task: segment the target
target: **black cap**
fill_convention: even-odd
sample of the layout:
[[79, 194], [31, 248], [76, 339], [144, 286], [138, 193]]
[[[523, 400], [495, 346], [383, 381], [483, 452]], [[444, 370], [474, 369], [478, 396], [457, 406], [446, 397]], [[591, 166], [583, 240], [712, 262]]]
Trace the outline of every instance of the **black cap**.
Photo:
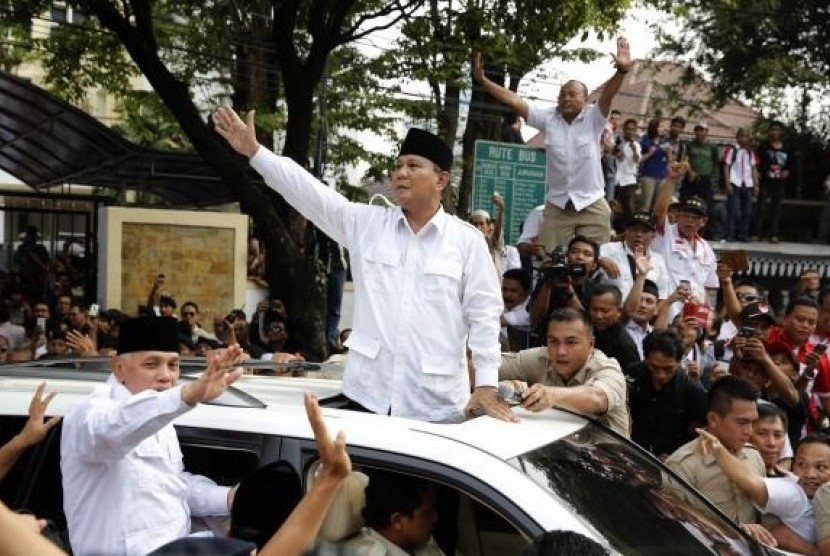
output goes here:
[[173, 317], [139, 317], [128, 319], [121, 325], [118, 340], [117, 353], [122, 354], [143, 351], [179, 352], [178, 323]]
[[254, 543], [228, 537], [185, 537], [170, 542], [151, 552], [148, 556], [196, 556], [200, 555], [211, 556], [219, 554], [229, 556], [249, 556], [257, 547]]
[[650, 294], [654, 296], [659, 299], [659, 290], [655, 282], [651, 280], [646, 279], [643, 286], [642, 292]]
[[445, 171], [450, 171], [453, 160], [453, 156], [452, 151], [442, 139], [435, 135], [424, 130], [416, 128], [411, 128], [408, 133], [401, 147], [399, 156], [410, 154], [421, 156], [431, 161]]
[[687, 211], [696, 212], [703, 216], [707, 216], [707, 206], [704, 200], [697, 196], [691, 196], [681, 201], [680, 206], [680, 210]]
[[650, 230], [655, 230], [655, 224], [653, 215], [651, 213], [640, 211], [632, 214], [626, 223], [626, 227], [628, 227], [637, 224], [641, 224], [645, 226]]
[[760, 318], [765, 318], [772, 324], [776, 324], [776, 319], [770, 307], [767, 303], [759, 302], [754, 303], [750, 303], [741, 310], [740, 317], [741, 322], [745, 322], [749, 320]]

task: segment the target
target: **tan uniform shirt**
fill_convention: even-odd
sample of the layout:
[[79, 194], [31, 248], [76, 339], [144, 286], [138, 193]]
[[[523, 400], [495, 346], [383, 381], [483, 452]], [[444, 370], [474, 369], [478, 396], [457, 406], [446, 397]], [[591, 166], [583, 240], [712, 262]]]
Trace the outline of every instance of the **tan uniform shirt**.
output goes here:
[[[677, 449], [665, 462], [667, 466], [708, 499], [726, 515], [738, 524], [751, 523], [758, 523], [759, 515], [749, 498], [733, 483], [727, 478], [712, 455], [701, 455], [698, 451], [698, 438]], [[757, 450], [749, 445], [745, 445], [736, 455], [751, 472], [765, 478], [766, 470], [763, 460]]]
[[819, 542], [826, 538], [830, 537], [830, 483], [825, 483], [816, 491], [813, 500], [816, 534], [816, 538]]
[[549, 359], [547, 347], [526, 349], [516, 353], [502, 353], [502, 361], [499, 370], [499, 380], [524, 380], [530, 385], [537, 383], [558, 387], [591, 386], [601, 389], [606, 395], [608, 402], [608, 411], [603, 415], [595, 415], [599, 421], [611, 429], [626, 437], [630, 437], [630, 419], [626, 401], [627, 392], [625, 378], [616, 359], [609, 358], [599, 350], [594, 349], [586, 364], [572, 377], [566, 382], [556, 372], [555, 363]]

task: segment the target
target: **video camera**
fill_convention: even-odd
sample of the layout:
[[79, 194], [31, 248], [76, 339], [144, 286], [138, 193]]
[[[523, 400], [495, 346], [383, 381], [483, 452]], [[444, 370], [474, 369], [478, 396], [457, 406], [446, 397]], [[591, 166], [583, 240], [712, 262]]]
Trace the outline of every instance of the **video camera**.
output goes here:
[[543, 280], [552, 284], [560, 284], [567, 283], [569, 279], [574, 280], [578, 280], [586, 275], [587, 269], [585, 263], [572, 263], [568, 262], [563, 246], [557, 246], [549, 255], [552, 263], [544, 265], [539, 269]]

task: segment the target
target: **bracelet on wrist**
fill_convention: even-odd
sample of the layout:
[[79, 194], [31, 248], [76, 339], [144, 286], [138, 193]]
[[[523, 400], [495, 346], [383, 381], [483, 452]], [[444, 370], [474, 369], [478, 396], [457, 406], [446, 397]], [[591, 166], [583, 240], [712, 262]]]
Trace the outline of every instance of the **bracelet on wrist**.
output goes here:
[[617, 73], [625, 75], [626, 74], [629, 72], [629, 69], [624, 69], [618, 64], [616, 64], [615, 67], [616, 67], [616, 71]]

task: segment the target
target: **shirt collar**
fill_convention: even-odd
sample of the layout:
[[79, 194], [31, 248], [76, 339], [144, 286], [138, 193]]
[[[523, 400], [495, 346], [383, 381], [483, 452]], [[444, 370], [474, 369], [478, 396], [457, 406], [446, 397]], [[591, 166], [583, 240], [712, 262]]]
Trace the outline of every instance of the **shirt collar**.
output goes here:
[[648, 323], [644, 326], [639, 325], [633, 318], [629, 318], [626, 323], [626, 328], [633, 330], [640, 333], [648, 333], [653, 329], [652, 324]]
[[[439, 205], [438, 210], [422, 228], [418, 233], [427, 230], [431, 227], [435, 228], [438, 234], [442, 236], [446, 229], [447, 223], [449, 219], [449, 215], [444, 210], [442, 205]], [[396, 219], [399, 226], [403, 225], [410, 229], [406, 216], [401, 207], [396, 207], [397, 212]]]
[[557, 106], [555, 109], [555, 113], [557, 117], [567, 124], [571, 125], [575, 122], [583, 120], [586, 116], [587, 111], [590, 107], [594, 105], [593, 103], [589, 104], [587, 102], [580, 112], [571, 122], [567, 122], [562, 115], [560, 110]]

